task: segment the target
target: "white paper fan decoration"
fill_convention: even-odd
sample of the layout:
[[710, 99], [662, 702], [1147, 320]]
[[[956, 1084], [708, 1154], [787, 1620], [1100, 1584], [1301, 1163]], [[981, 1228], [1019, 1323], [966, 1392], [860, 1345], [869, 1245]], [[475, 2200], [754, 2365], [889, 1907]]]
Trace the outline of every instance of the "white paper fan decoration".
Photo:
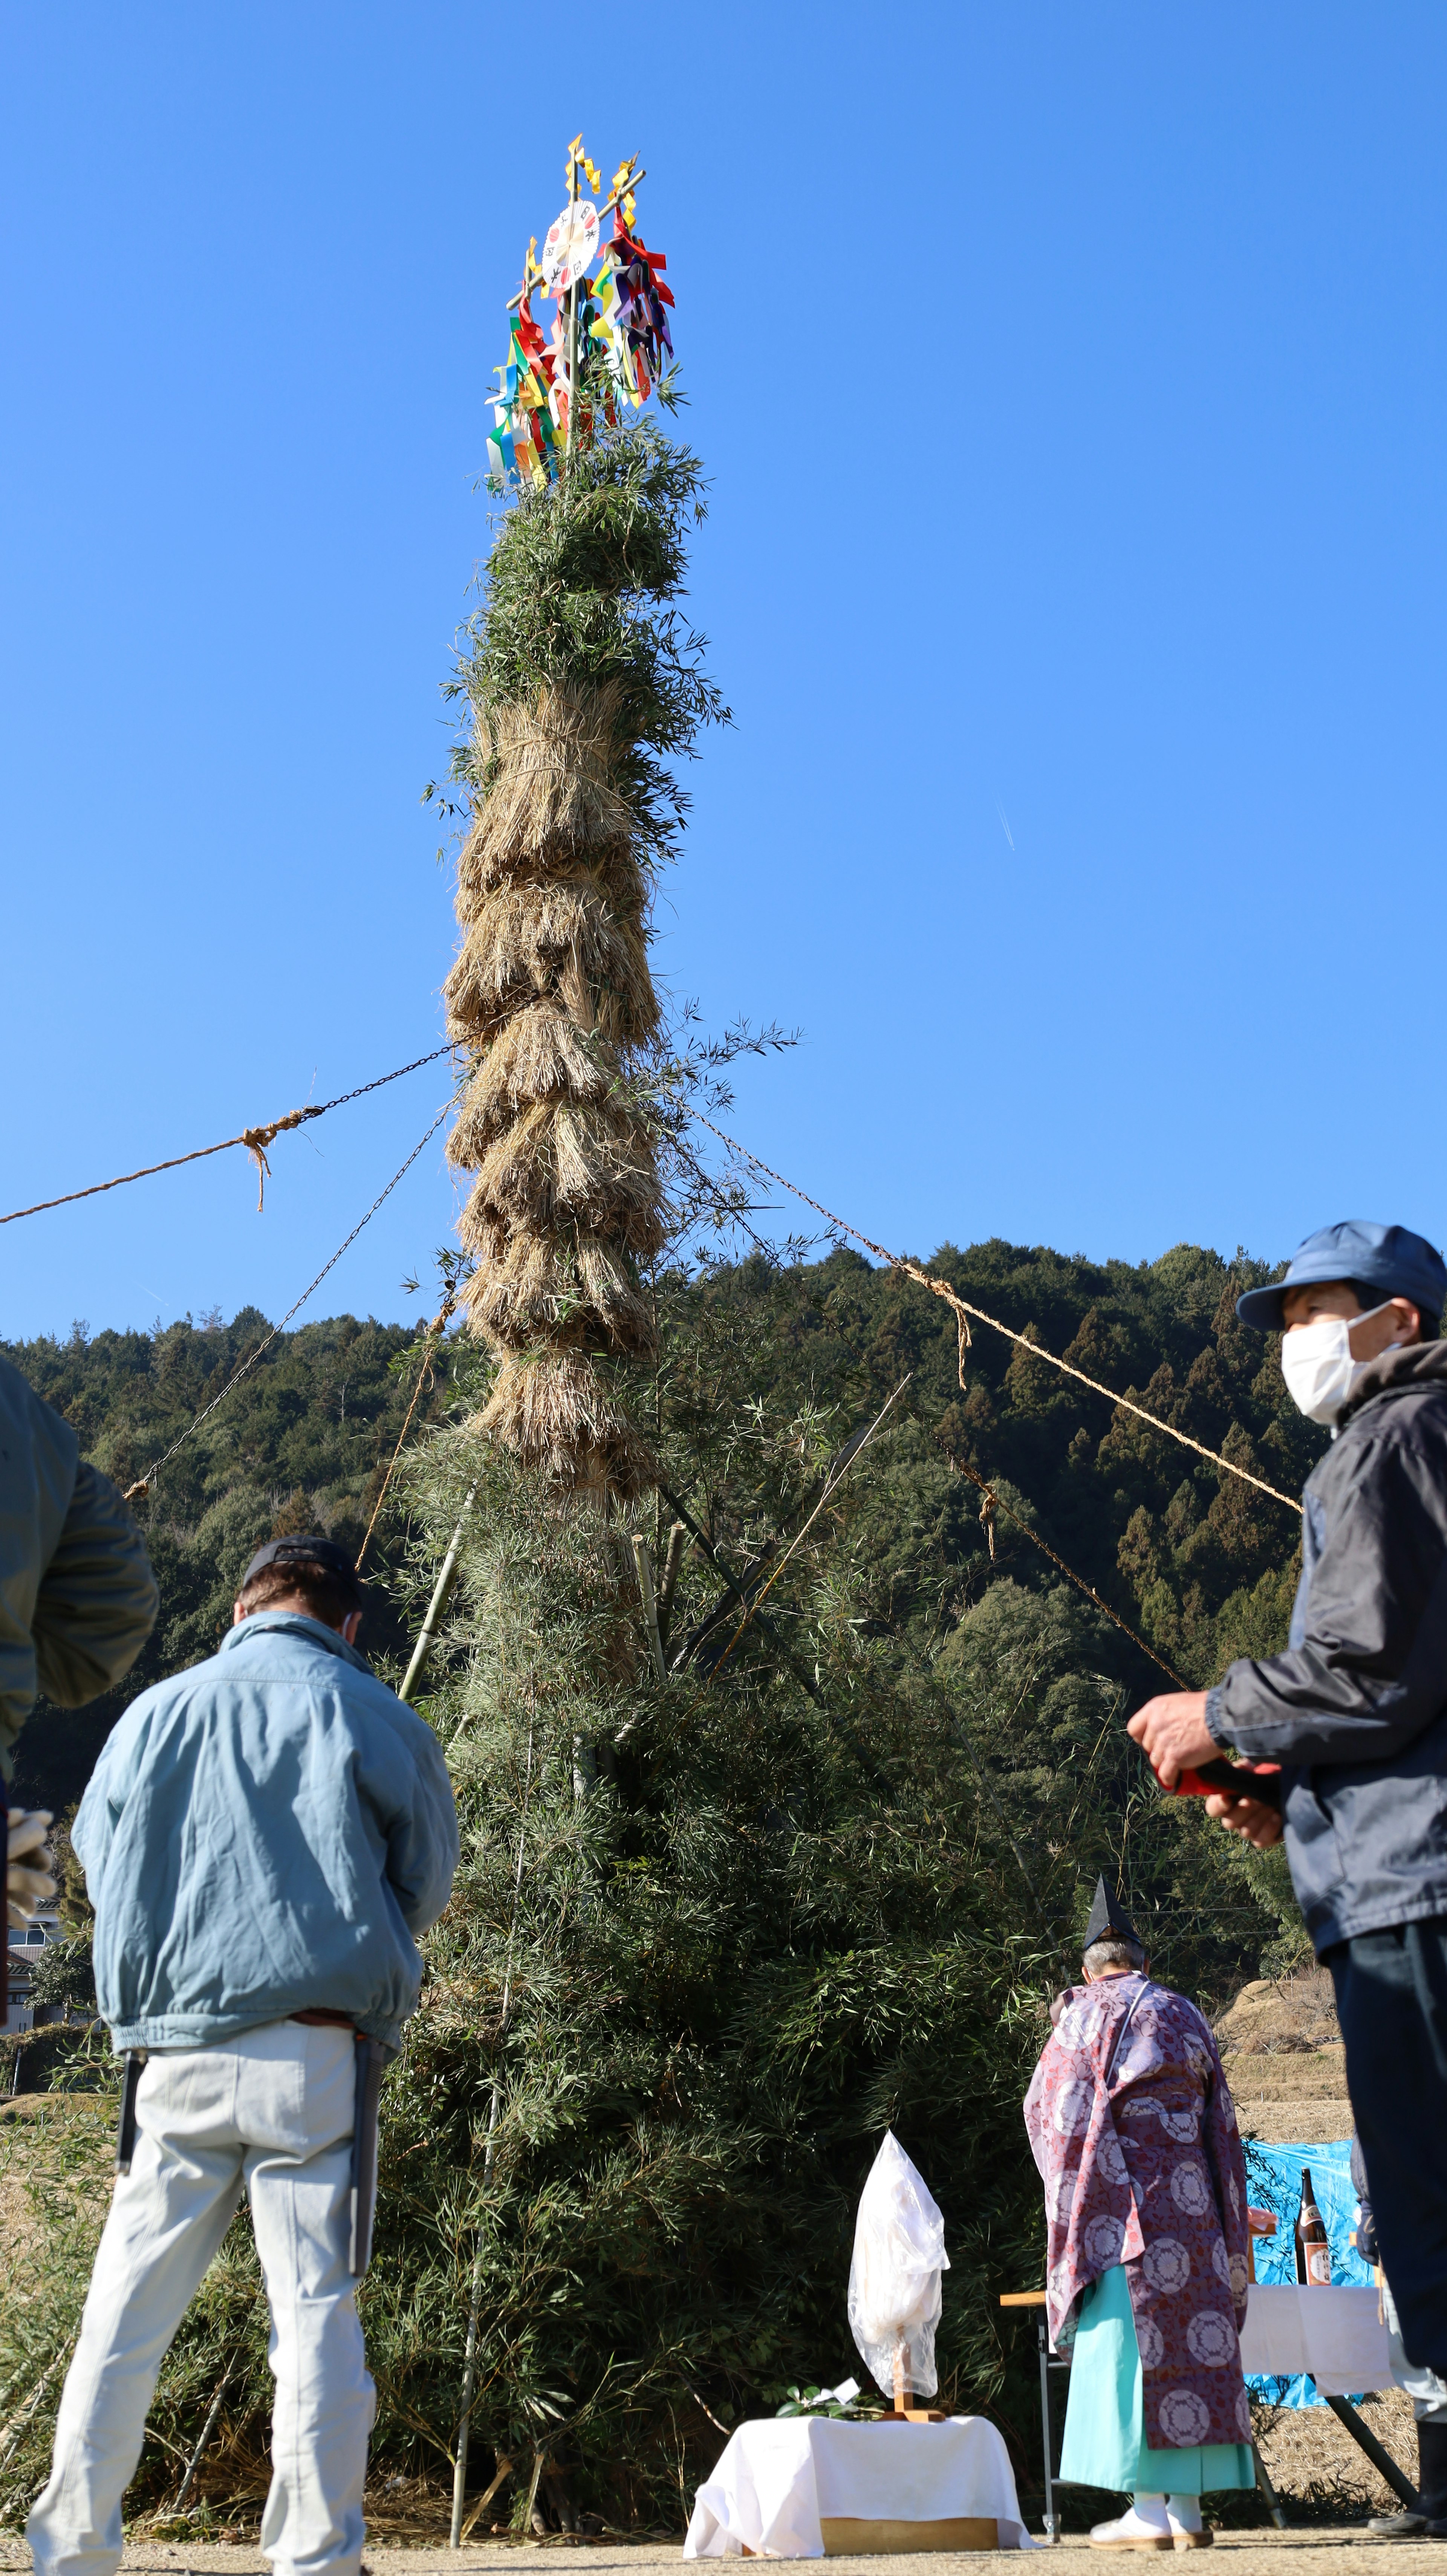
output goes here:
[[550, 227], [544, 241], [540, 263], [547, 291], [566, 290], [582, 277], [596, 254], [598, 239], [598, 208], [591, 199], [580, 199], [564, 208]]

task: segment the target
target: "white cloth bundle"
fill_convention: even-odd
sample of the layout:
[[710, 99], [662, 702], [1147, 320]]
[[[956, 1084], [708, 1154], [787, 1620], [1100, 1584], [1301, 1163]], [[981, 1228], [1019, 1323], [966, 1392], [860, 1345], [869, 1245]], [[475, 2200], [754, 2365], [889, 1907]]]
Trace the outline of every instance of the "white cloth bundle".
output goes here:
[[892, 2133], [888, 2130], [862, 2192], [858, 2210], [848, 2297], [849, 2321], [856, 2345], [873, 2377], [886, 2394], [894, 2394], [896, 2360], [902, 2349], [904, 2386], [928, 2397], [936, 2394], [935, 2333], [941, 2314], [941, 2273], [948, 2265], [941, 2214], [925, 2182]]
[[[878, 2525], [866, 2553], [912, 2547], [954, 2552], [962, 2541], [948, 2529], [954, 2518], [993, 2521], [1000, 2550], [1035, 2548], [1023, 2523], [1007, 2451], [1000, 2433], [985, 2419], [955, 2419], [938, 2425], [853, 2424], [811, 2417], [747, 2421], [735, 2430], [709, 2478], [699, 2487], [683, 2553], [684, 2561], [741, 2557], [745, 2551], [760, 2559], [820, 2559], [844, 2536], [826, 2527], [841, 2520], [855, 2549], [861, 2544], [860, 2522]], [[952, 2555], [949, 2563], [958, 2570], [975, 2562]]]

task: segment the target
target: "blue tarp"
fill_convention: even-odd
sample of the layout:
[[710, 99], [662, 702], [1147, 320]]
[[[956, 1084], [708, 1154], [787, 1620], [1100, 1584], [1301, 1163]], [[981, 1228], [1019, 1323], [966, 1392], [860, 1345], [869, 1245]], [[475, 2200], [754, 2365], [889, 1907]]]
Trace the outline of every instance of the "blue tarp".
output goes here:
[[[1249, 2200], [1254, 2207], [1269, 2207], [1279, 2215], [1276, 2236], [1256, 2239], [1256, 2278], [1263, 2284], [1296, 2281], [1294, 2227], [1300, 2210], [1302, 2168], [1310, 2168], [1316, 2202], [1327, 2228], [1334, 2284], [1370, 2284], [1375, 2276], [1350, 2242], [1356, 2202], [1349, 2171], [1350, 2138], [1328, 2144], [1271, 2144], [1245, 2139]], [[1300, 2374], [1291, 2378], [1249, 2376], [1247, 2388], [1276, 2404], [1295, 2408], [1324, 2404], [1310, 2379]]]

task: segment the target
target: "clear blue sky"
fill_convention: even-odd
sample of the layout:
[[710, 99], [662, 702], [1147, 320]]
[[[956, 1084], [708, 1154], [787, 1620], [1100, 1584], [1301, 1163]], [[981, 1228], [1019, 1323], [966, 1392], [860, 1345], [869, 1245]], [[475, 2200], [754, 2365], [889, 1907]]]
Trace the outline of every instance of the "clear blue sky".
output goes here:
[[[692, 436], [714, 479], [691, 595], [737, 727], [705, 740], [689, 846], [662, 911], [658, 970], [720, 1026], [740, 1012], [800, 1024], [805, 1044], [739, 1081], [738, 1132], [880, 1240], [917, 1251], [991, 1234], [1139, 1260], [1184, 1237], [1279, 1256], [1312, 1224], [1360, 1213], [1447, 1231], [1434, 1127], [1443, 972], [1443, 220], [1447, 18], [1439, 6], [1210, 5], [679, 6], [537, 15], [450, 0], [98, 6], [4, 9], [5, 401], [0, 413], [3, 491], [4, 1207], [129, 1168], [359, 1082], [435, 1044], [454, 932], [420, 787], [446, 758], [439, 684], [486, 537], [484, 396], [523, 247], [561, 203], [564, 146], [579, 126], [600, 163], [643, 151], [642, 229], [669, 256]], [[447, 1090], [435, 1067], [278, 1145], [263, 1218], [240, 1154], [0, 1232], [0, 1336], [291, 1302], [417, 1140]], [[448, 1233], [455, 1201], [438, 1140], [325, 1287], [316, 1311], [408, 1312], [397, 1285]]]

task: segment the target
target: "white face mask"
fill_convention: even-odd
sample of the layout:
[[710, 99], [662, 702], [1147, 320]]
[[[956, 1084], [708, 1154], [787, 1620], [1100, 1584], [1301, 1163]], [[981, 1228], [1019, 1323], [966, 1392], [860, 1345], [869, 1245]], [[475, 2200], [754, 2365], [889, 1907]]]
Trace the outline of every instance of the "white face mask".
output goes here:
[[[1350, 1326], [1366, 1318], [1323, 1315], [1306, 1325], [1287, 1331], [1283, 1339], [1281, 1365], [1289, 1393], [1308, 1420], [1334, 1427], [1340, 1413], [1371, 1362], [1354, 1360], [1350, 1346]], [[1401, 1346], [1395, 1340], [1384, 1347], [1391, 1349]], [[1367, 1312], [1382, 1313], [1383, 1306]]]

